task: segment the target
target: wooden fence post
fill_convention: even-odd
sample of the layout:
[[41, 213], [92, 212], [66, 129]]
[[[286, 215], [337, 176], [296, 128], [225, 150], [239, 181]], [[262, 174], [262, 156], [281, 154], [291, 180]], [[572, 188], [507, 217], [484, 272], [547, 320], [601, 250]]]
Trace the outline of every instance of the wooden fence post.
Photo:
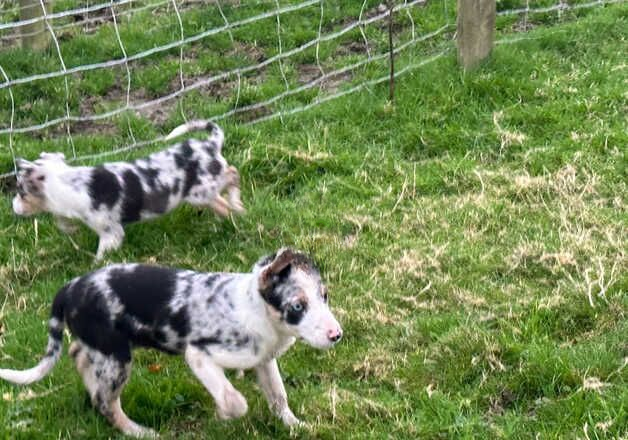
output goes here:
[[[50, 44], [51, 38], [44, 19], [20, 27], [22, 47], [37, 50], [45, 49]], [[42, 3], [40, 0], [20, 0], [19, 4], [20, 8], [20, 20], [29, 20], [43, 16]], [[52, 0], [43, 0], [47, 14], [51, 13], [52, 9]]]
[[496, 8], [496, 0], [457, 0], [457, 30], [458, 60], [464, 69], [470, 69], [477, 66], [479, 63], [488, 57], [492, 49], [495, 24]]

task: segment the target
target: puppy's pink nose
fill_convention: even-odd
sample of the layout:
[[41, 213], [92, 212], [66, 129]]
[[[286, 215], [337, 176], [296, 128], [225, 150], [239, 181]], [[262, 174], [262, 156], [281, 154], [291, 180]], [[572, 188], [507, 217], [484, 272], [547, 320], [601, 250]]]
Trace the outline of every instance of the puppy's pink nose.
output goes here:
[[328, 339], [334, 343], [340, 340], [342, 336], [342, 331], [338, 326], [337, 328], [328, 330], [327, 335]]

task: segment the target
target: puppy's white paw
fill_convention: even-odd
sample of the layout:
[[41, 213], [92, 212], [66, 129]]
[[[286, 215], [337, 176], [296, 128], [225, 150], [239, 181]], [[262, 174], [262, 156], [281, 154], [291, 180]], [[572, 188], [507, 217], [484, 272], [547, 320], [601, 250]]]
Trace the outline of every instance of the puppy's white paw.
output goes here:
[[141, 429], [132, 434], [130, 434], [138, 438], [155, 439], [159, 438], [159, 434], [155, 431], [149, 428], [141, 427]]
[[218, 195], [210, 204], [213, 211], [220, 217], [228, 217], [229, 213], [229, 203], [222, 196]]
[[218, 405], [217, 410], [219, 418], [225, 420], [238, 418], [246, 414], [248, 410], [248, 405], [243, 395], [235, 389], [228, 389], [224, 391], [222, 405]]
[[298, 419], [292, 412], [289, 408], [285, 408], [280, 414], [280, 417], [283, 422], [286, 426], [293, 427], [300, 427], [305, 426], [305, 423]]
[[230, 201], [230, 206], [231, 210], [237, 214], [243, 214], [247, 211], [246, 210], [240, 200], [236, 200], [238, 201]]

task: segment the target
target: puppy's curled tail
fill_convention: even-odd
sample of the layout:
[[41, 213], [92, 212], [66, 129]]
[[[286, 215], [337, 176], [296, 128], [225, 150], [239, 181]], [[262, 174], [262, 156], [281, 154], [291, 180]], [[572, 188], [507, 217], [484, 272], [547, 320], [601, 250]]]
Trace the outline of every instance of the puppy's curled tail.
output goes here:
[[60, 357], [63, 341], [64, 319], [65, 297], [67, 286], [59, 291], [54, 300], [51, 313], [51, 317], [48, 324], [48, 330], [49, 334], [47, 347], [45, 355], [35, 367], [25, 370], [20, 370], [0, 369], [0, 378], [21, 385], [26, 385], [40, 380], [50, 372]]
[[211, 121], [205, 120], [192, 120], [173, 129], [165, 138], [165, 140], [170, 140], [187, 133], [194, 131], [207, 131], [210, 139], [215, 141], [219, 149], [221, 148], [224, 141], [224, 132], [218, 125]]

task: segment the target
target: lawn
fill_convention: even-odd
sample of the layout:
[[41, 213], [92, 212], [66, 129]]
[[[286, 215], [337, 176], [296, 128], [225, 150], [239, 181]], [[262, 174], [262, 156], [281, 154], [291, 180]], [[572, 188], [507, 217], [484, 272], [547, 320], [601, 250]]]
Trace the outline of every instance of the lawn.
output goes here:
[[[289, 117], [249, 126], [225, 119], [225, 157], [241, 171], [246, 216], [225, 220], [187, 205], [156, 221], [128, 226], [123, 248], [107, 256], [107, 262], [145, 262], [210, 271], [247, 271], [260, 256], [287, 244], [312, 253], [329, 285], [331, 306], [346, 332], [338, 347], [323, 353], [300, 343], [279, 360], [291, 407], [307, 426], [291, 431], [271, 415], [250, 373], [232, 381], [249, 401], [249, 414], [235, 421], [217, 421], [213, 402], [180, 358], [145, 350], [136, 350], [132, 377], [121, 398], [129, 417], [158, 430], [164, 438], [544, 438], [626, 438], [628, 434], [627, 158], [627, 97], [628, 6], [623, 3], [553, 17], [546, 13], [529, 21], [530, 31], [521, 34], [512, 19], [499, 19], [498, 43], [489, 61], [475, 71], [464, 73], [456, 66], [455, 51], [397, 78], [395, 103], [388, 103], [388, 84], [376, 85]], [[68, 280], [95, 268], [96, 235], [84, 228], [71, 238], [58, 231], [51, 218], [23, 219], [12, 215], [10, 184], [6, 184], [0, 200], [0, 365], [4, 368], [29, 368], [44, 352], [49, 307], [54, 294]], [[0, 439], [119, 438], [119, 434], [91, 407], [70, 359], [64, 355], [51, 374], [35, 385], [19, 388], [0, 381]], [[126, 139], [127, 119], [120, 118], [110, 133], [73, 133], [80, 152], [105, 152]], [[68, 149], [62, 128], [38, 135], [18, 135], [13, 139], [20, 153], [31, 158], [40, 150]], [[146, 115], [132, 119], [137, 137], [149, 138], [178, 124], [176, 110], [154, 126]], [[82, 92], [104, 97], [116, 79], [75, 78], [78, 102]], [[22, 99], [41, 93], [42, 110], [61, 111], [51, 103], [64, 86], [50, 85], [51, 91], [22, 87]], [[398, 57], [400, 68], [452, 45], [442, 41]], [[189, 112], [198, 116], [229, 107], [223, 102], [203, 103], [199, 95], [186, 103]], [[267, 74], [269, 85], [250, 88], [256, 99], [278, 92], [283, 82], [277, 70]], [[76, 44], [76, 56], [94, 51], [106, 58], [112, 56], [87, 37]], [[351, 77], [354, 83], [386, 74], [384, 63]], [[6, 135], [0, 139], [0, 174], [11, 169]], [[18, 68], [27, 73], [45, 67], [24, 56]], [[151, 90], [142, 82], [143, 93], [164, 93], [172, 80], [169, 76]], [[116, 158], [136, 158], [160, 147], [153, 145]], [[8, 97], [0, 93], [2, 122], [7, 120]], [[15, 117], [26, 124], [31, 114], [22, 108]], [[0, 65], [6, 66], [7, 52], [0, 51]]]

